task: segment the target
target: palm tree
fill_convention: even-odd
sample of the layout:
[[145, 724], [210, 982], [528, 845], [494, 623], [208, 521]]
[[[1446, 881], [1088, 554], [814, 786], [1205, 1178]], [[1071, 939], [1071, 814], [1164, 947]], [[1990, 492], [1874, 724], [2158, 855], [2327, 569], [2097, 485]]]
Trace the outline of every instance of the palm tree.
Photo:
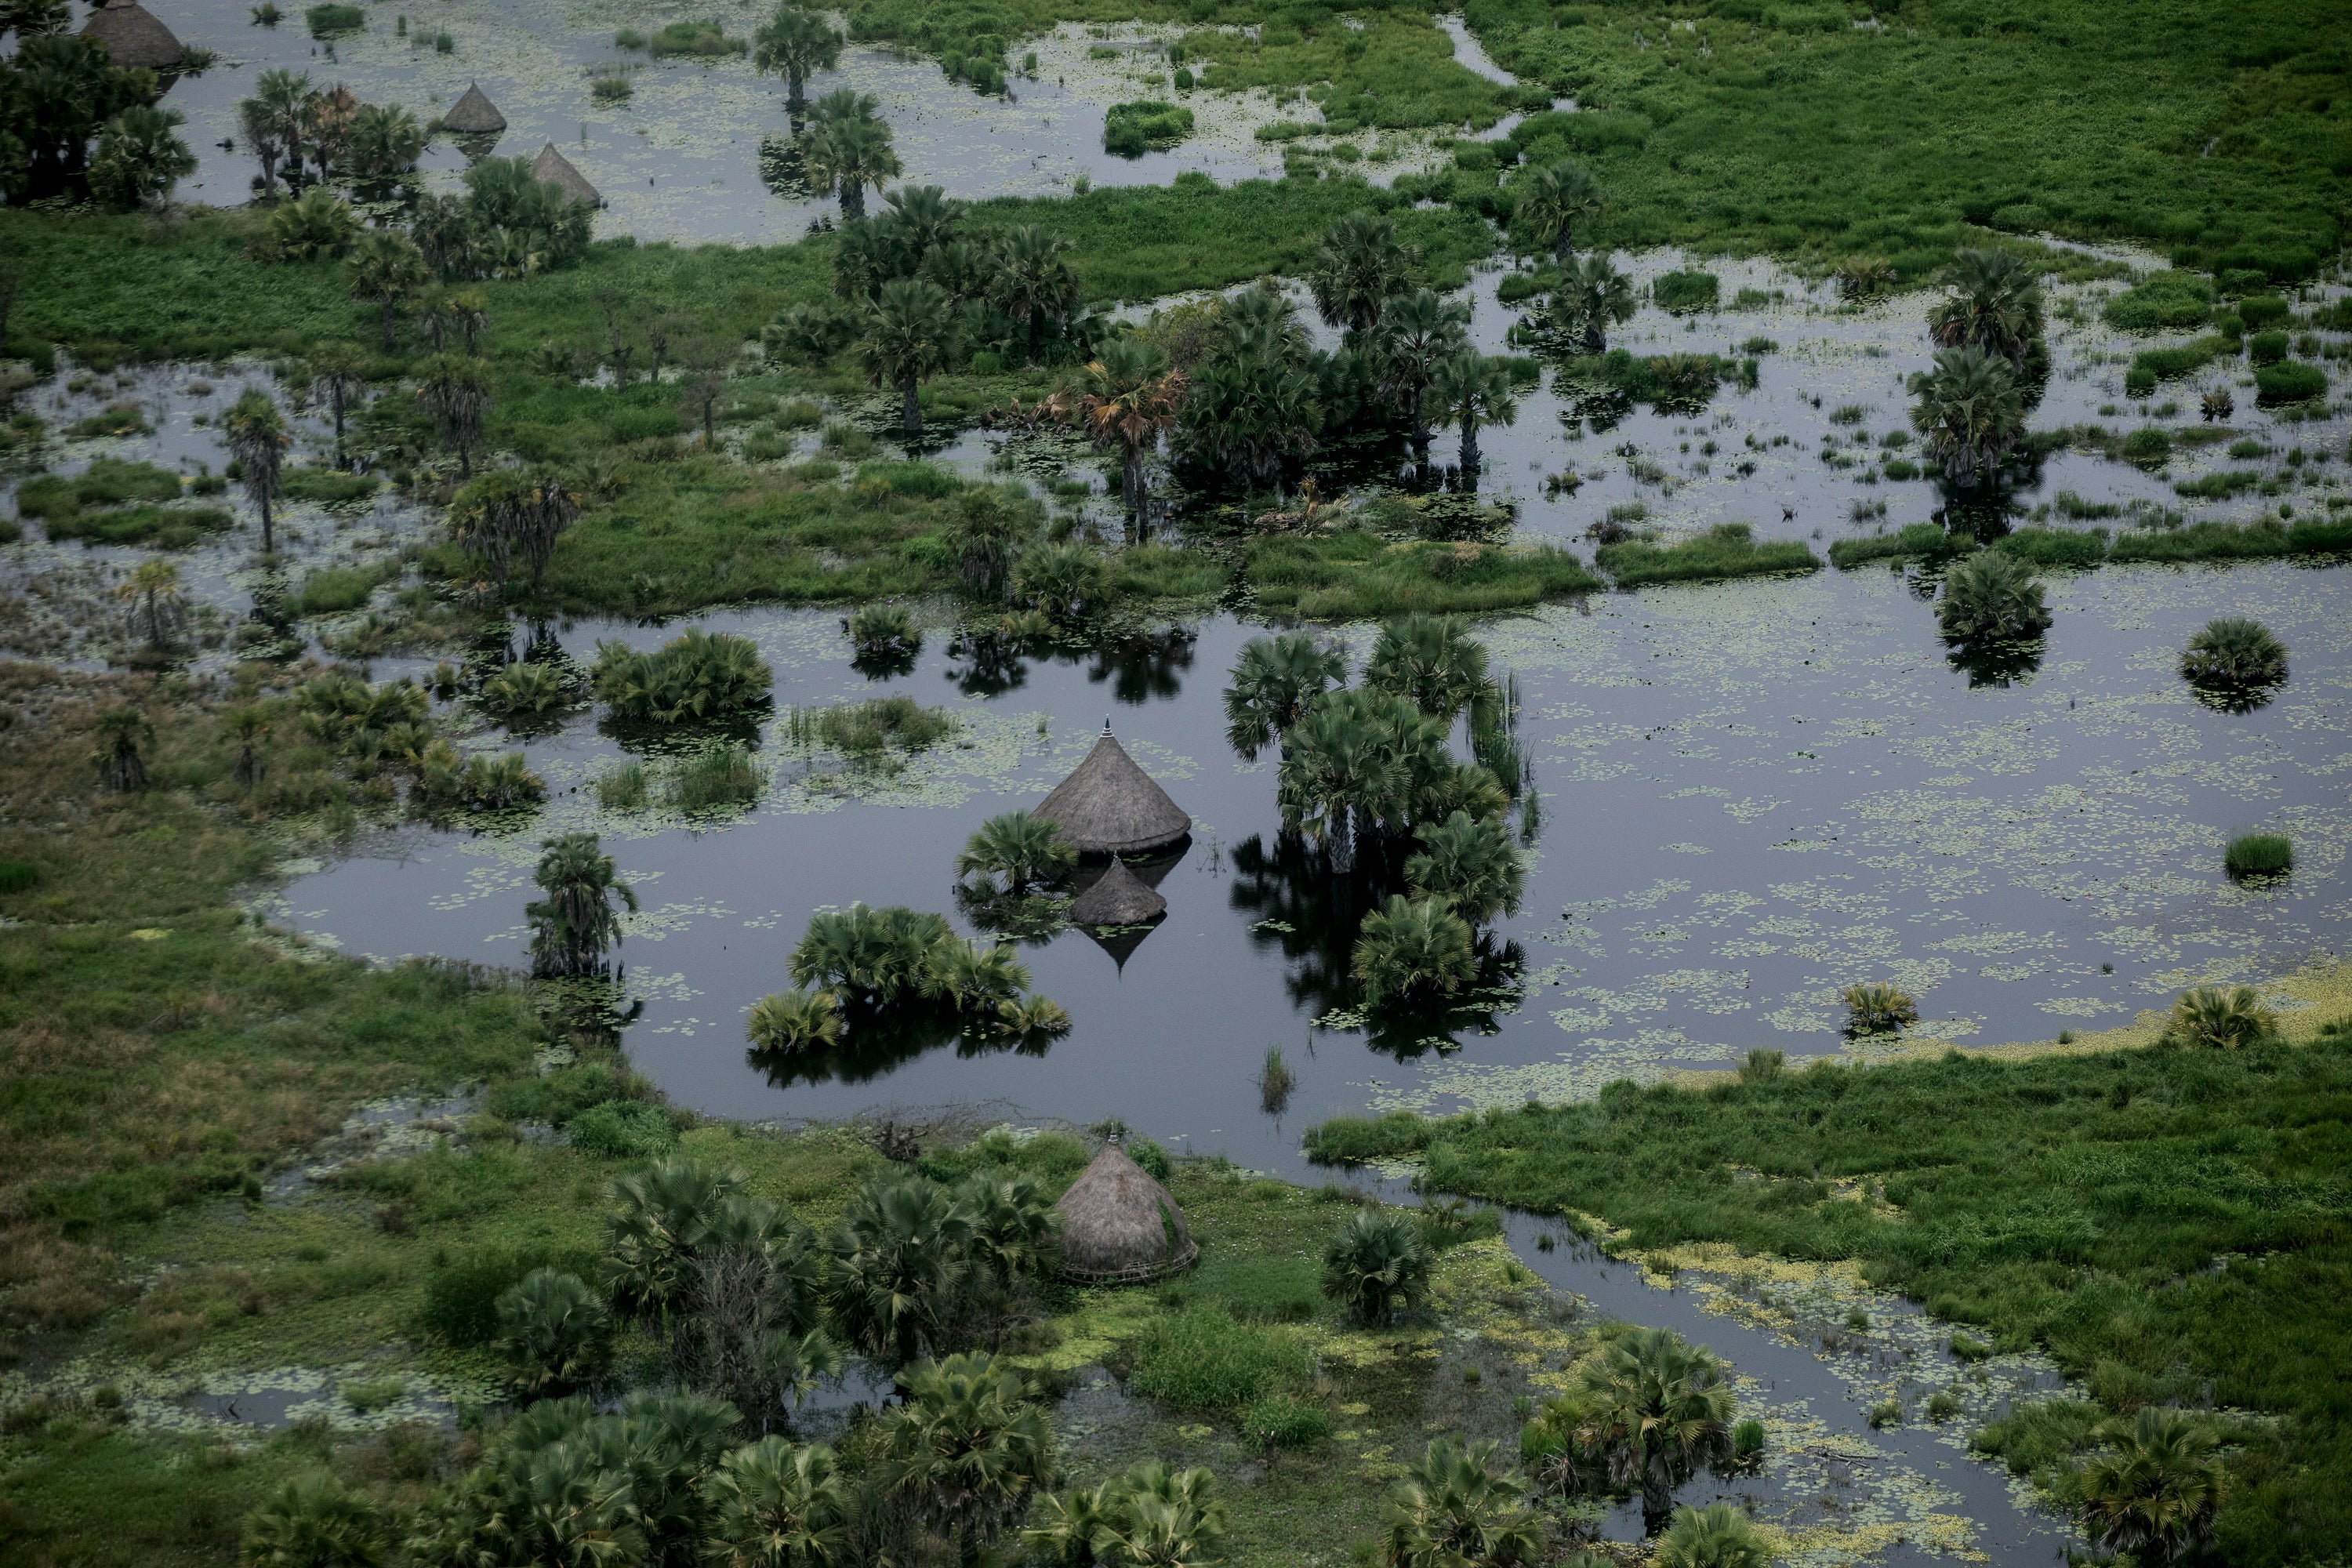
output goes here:
[[527, 1397], [562, 1397], [578, 1388], [595, 1384], [610, 1367], [609, 1321], [602, 1300], [577, 1275], [543, 1268], [535, 1270], [498, 1297], [499, 1341], [516, 1388]]
[[1572, 250], [1572, 229], [1577, 223], [1597, 216], [1605, 205], [1599, 184], [1586, 168], [1571, 163], [1560, 162], [1528, 170], [1514, 182], [1514, 220], [1521, 223], [1535, 244], [1551, 247], [1558, 261], [1567, 262]]
[[1422, 825], [1416, 831], [1423, 848], [1405, 862], [1407, 882], [1416, 898], [1435, 898], [1465, 921], [1483, 923], [1498, 911], [1508, 914], [1517, 910], [1524, 881], [1524, 864], [1507, 829], [1499, 819], [1481, 819], [1458, 810], [1440, 823]]
[[299, 176], [304, 104], [310, 91], [308, 77], [283, 68], [263, 72], [257, 81], [257, 93], [238, 103], [239, 126], [248, 148], [262, 162], [262, 195], [265, 200], [275, 199], [278, 162], [291, 157], [289, 175]]
[[[951, 1194], [966, 1226], [973, 1272], [990, 1275], [998, 1289], [1008, 1289], [1015, 1280], [1049, 1269], [1056, 1254], [1060, 1214], [1034, 1178], [1024, 1174], [1004, 1178], [976, 1173], [957, 1184]], [[998, 947], [997, 953], [1009, 954], [1010, 949]]]
[[1729, 1503], [1717, 1502], [1702, 1510], [1686, 1507], [1676, 1509], [1671, 1528], [1660, 1542], [1653, 1560], [1658, 1568], [1770, 1568], [1772, 1555], [1762, 1535], [1738, 1509]]
[[1409, 1215], [1393, 1209], [1357, 1209], [1325, 1246], [1320, 1286], [1324, 1295], [1339, 1302], [1355, 1322], [1369, 1325], [1387, 1324], [1398, 1312], [1412, 1310], [1426, 1298], [1433, 1255]]
[[1481, 463], [1476, 433], [1482, 421], [1507, 426], [1515, 422], [1517, 406], [1512, 381], [1506, 361], [1483, 356], [1465, 342], [1437, 364], [1430, 387], [1435, 416], [1457, 420], [1461, 433], [1459, 465], [1466, 483], [1473, 483]]
[[1912, 412], [1911, 423], [1925, 437], [1926, 450], [1956, 485], [1971, 488], [1992, 478], [2021, 432], [2024, 416], [2022, 401], [2008, 362], [1999, 354], [1968, 345], [1937, 352], [1932, 371], [1913, 375], [1908, 388], [1918, 400]]
[[1581, 1373], [1580, 1387], [1590, 1402], [1576, 1436], [1579, 1442], [1607, 1456], [1612, 1481], [1641, 1488], [1646, 1525], [1654, 1534], [1664, 1525], [1674, 1489], [1702, 1466], [1727, 1464], [1731, 1454], [1730, 1423], [1734, 1398], [1721, 1363], [1704, 1347], [1692, 1347], [1670, 1329], [1633, 1329]]
[[2030, 565], [2007, 551], [1982, 551], [1951, 566], [1946, 573], [1943, 595], [1937, 607], [1941, 635], [1954, 640], [2017, 639], [2039, 636], [2052, 622], [2042, 587]]
[[1378, 327], [1386, 300], [1405, 289], [1407, 256], [1397, 239], [1394, 218], [1364, 210], [1345, 215], [1329, 228], [1308, 272], [1308, 283], [1321, 318], [1327, 323], [1359, 334]]
[[1285, 464], [1311, 455], [1322, 420], [1313, 374], [1257, 346], [1244, 352], [1221, 353], [1192, 383], [1181, 422], [1186, 442], [1203, 458], [1226, 468], [1237, 481], [1283, 487]]
[[464, 487], [452, 498], [446, 513], [451, 540], [483, 564], [501, 591], [517, 566], [528, 571], [534, 584], [541, 580], [558, 538], [580, 516], [581, 507], [562, 478], [543, 469], [501, 468]]
[[131, 629], [135, 636], [143, 630], [151, 647], [159, 652], [167, 651], [172, 634], [185, 626], [186, 601], [177, 564], [161, 560], [143, 561], [114, 588], [116, 600], [129, 607]]
[[1605, 353], [1608, 325], [1630, 321], [1637, 311], [1632, 279], [1616, 270], [1607, 257], [1594, 254], [1567, 261], [1551, 297], [1550, 310], [1555, 328], [1576, 336], [1584, 353], [1598, 354]]
[[479, 363], [464, 355], [438, 354], [426, 359], [417, 370], [417, 401], [434, 418], [443, 444], [455, 447], [460, 460], [460, 478], [471, 478], [471, 451], [482, 439], [484, 422], [490, 405], [488, 376]]
[[1365, 668], [1364, 686], [1406, 699], [1428, 717], [1449, 723], [1460, 711], [1490, 694], [1492, 688], [1486, 647], [1469, 636], [1461, 622], [1452, 617], [1415, 614], [1387, 623]]
[[372, 1568], [393, 1559], [386, 1517], [367, 1492], [347, 1489], [324, 1471], [290, 1479], [246, 1515], [241, 1557], [250, 1568]]
[[1250, 639], [1242, 649], [1223, 697], [1230, 742], [1244, 758], [1252, 761], [1265, 745], [1286, 733], [1334, 687], [1346, 681], [1346, 658], [1339, 648], [1324, 648], [1309, 632], [1297, 631]]
[[787, 115], [797, 121], [806, 109], [803, 92], [806, 79], [816, 72], [835, 68], [845, 38], [817, 13], [785, 3], [753, 34], [751, 61], [757, 72], [781, 74], [787, 82]]
[[412, 111], [401, 106], [362, 104], [352, 118], [345, 162], [352, 177], [362, 188], [382, 190], [402, 176], [412, 174], [427, 143], [426, 134]]
[[984, 246], [969, 239], [950, 237], [932, 245], [923, 256], [919, 274], [940, 286], [947, 292], [951, 306], [961, 310], [967, 302], [987, 296], [994, 286], [998, 267], [997, 256]]
[[1429, 437], [1423, 395], [1439, 365], [1463, 341], [1470, 312], [1466, 304], [1450, 304], [1425, 287], [1391, 299], [1381, 321], [1381, 348], [1384, 364], [1383, 389], [1404, 399], [1408, 426], [1417, 451], [1425, 454]]
[[918, 268], [932, 250], [951, 239], [963, 216], [963, 204], [948, 199], [942, 187], [936, 185], [903, 186], [884, 200], [884, 211], [877, 223], [893, 234], [902, 247], [905, 265]]
[[258, 782], [266, 767], [257, 746], [271, 731], [270, 713], [263, 707], [248, 705], [233, 710], [229, 716], [232, 728], [239, 742], [239, 752], [232, 769], [232, 775], [239, 786], [249, 790]]
[[920, 438], [922, 417], [919, 397], [919, 384], [947, 364], [956, 321], [944, 293], [938, 286], [921, 279], [898, 279], [883, 284], [866, 319], [866, 335], [860, 351], [868, 375], [876, 384], [898, 387], [903, 397], [903, 429], [909, 439]]
[[2176, 1409], [2147, 1405], [2127, 1425], [2117, 1419], [2105, 1424], [2100, 1434], [2114, 1447], [2086, 1462], [2078, 1479], [2088, 1527], [2102, 1544], [2155, 1568], [2163, 1568], [2187, 1552], [2210, 1542], [2227, 1479], [2213, 1454], [2214, 1437], [2196, 1418]]
[[845, 88], [822, 98], [811, 109], [811, 122], [797, 141], [809, 180], [821, 194], [838, 194], [844, 216], [853, 219], [865, 216], [865, 188], [877, 187], [901, 172], [887, 123], [878, 117], [878, 100]]
[[1145, 500], [1144, 460], [1158, 446], [1163, 433], [1176, 426], [1184, 386], [1182, 374], [1171, 371], [1166, 354], [1156, 345], [1135, 336], [1113, 338], [1081, 373], [1076, 413], [1097, 447], [1118, 449], [1122, 458], [1122, 501], [1129, 512], [1139, 516]]
[[1276, 793], [1286, 830], [1304, 830], [1317, 838], [1344, 840], [1402, 816], [1412, 774], [1391, 729], [1366, 710], [1360, 692], [1341, 690], [1312, 708], [1285, 735]]
[[707, 1559], [723, 1568], [834, 1568], [849, 1561], [850, 1491], [835, 1470], [834, 1450], [823, 1444], [798, 1446], [772, 1434], [726, 1457], [706, 1485], [710, 1504]]
[[395, 230], [376, 229], [362, 233], [346, 263], [352, 299], [375, 303], [380, 310], [383, 346], [387, 353], [395, 348], [394, 325], [396, 310], [424, 289], [431, 275], [421, 252], [406, 235]]
[[104, 786], [121, 793], [131, 793], [146, 787], [147, 773], [138, 747], [142, 739], [152, 739], [152, 728], [138, 709], [126, 706], [113, 709], [100, 717], [96, 728], [104, 742], [94, 757]]
[[241, 484], [260, 515], [264, 554], [274, 554], [273, 503], [281, 491], [280, 475], [283, 454], [292, 439], [270, 395], [258, 387], [248, 387], [223, 419], [227, 446], [238, 464]]
[[607, 951], [622, 941], [620, 918], [614, 902], [635, 913], [639, 906], [632, 888], [617, 880], [615, 863], [603, 852], [595, 834], [575, 833], [547, 839], [533, 880], [548, 896], [527, 906], [526, 914], [533, 928], [531, 949], [534, 974], [542, 977], [586, 976], [600, 972]]
[[1031, 882], [1057, 880], [1076, 865], [1077, 852], [1060, 838], [1056, 825], [1022, 810], [991, 816], [970, 838], [956, 860], [954, 868], [960, 877], [976, 873], [989, 877], [1003, 877], [1009, 892], [1021, 893]]
[[606, 1215], [604, 1281], [615, 1310], [644, 1325], [677, 1331], [690, 1329], [702, 1298], [700, 1259], [711, 1247], [715, 1225], [746, 1179], [740, 1171], [715, 1171], [688, 1159], [663, 1160], [614, 1182], [614, 1207]]
[[1391, 1492], [1386, 1553], [1389, 1568], [1507, 1568], [1529, 1562], [1542, 1551], [1545, 1534], [1541, 1519], [1523, 1505], [1528, 1484], [1517, 1471], [1493, 1469], [1497, 1443], [1492, 1439], [1463, 1447], [1450, 1438], [1433, 1439]]
[[991, 300], [1024, 327], [1031, 353], [1034, 353], [1048, 322], [1058, 330], [1081, 302], [1082, 289], [1066, 257], [1071, 243], [1039, 225], [1021, 225], [1005, 231], [998, 243], [996, 271], [990, 289]]
[[1050, 1481], [1054, 1450], [1052, 1434], [1017, 1372], [997, 1367], [988, 1354], [973, 1352], [917, 1366], [900, 1374], [908, 1400], [886, 1414], [884, 1476], [886, 1489], [909, 1502], [956, 1543], [967, 1563], [1025, 1511], [1032, 1498]]
[[1476, 971], [1473, 934], [1467, 923], [1436, 897], [1412, 900], [1392, 894], [1383, 908], [1365, 917], [1352, 956], [1352, 971], [1362, 984], [1366, 1004], [1374, 1008], [1421, 1004], [1452, 994], [1475, 977]]
[[969, 1227], [944, 1188], [919, 1175], [891, 1181], [869, 1180], [851, 1201], [833, 1244], [835, 1266], [828, 1289], [835, 1317], [851, 1344], [865, 1353], [900, 1367], [913, 1362], [946, 1337], [966, 1265], [964, 1246]]
[[89, 173], [94, 195], [124, 208], [163, 205], [180, 179], [195, 171], [198, 160], [175, 130], [186, 122], [181, 111], [136, 103], [119, 111], [104, 123]]
[[310, 395], [329, 405], [333, 421], [337, 463], [342, 462], [347, 412], [364, 399], [368, 389], [367, 361], [355, 344], [335, 342], [324, 345], [310, 355]]
[[2001, 250], [1965, 249], [1956, 252], [1946, 278], [1948, 297], [1929, 312], [1929, 329], [1934, 341], [1946, 348], [1974, 347], [2006, 358], [2013, 373], [2021, 374], [2043, 328], [2043, 300], [2033, 266], [2020, 255]]

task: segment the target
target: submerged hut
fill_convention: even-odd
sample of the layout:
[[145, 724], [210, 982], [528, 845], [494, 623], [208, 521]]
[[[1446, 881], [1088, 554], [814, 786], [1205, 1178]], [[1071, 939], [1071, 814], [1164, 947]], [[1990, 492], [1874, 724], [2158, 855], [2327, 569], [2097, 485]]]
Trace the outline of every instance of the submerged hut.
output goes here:
[[506, 120], [475, 82], [441, 119], [441, 124], [448, 132], [462, 135], [482, 135], [500, 133], [508, 128]]
[[1063, 840], [1083, 854], [1135, 854], [1173, 844], [1189, 835], [1191, 819], [1118, 743], [1107, 721], [1101, 735], [1082, 763], [1031, 811], [1033, 816], [1055, 824]]
[[1189, 1268], [1200, 1255], [1179, 1206], [1162, 1185], [1132, 1162], [1115, 1140], [1105, 1146], [1055, 1205], [1061, 1218], [1061, 1271], [1066, 1278], [1085, 1284], [1129, 1284], [1160, 1279]]
[[1097, 927], [1138, 925], [1155, 920], [1166, 912], [1167, 900], [1142, 881], [1118, 857], [1112, 857], [1103, 874], [1072, 901], [1067, 913], [1072, 923]]
[[165, 25], [135, 0], [107, 0], [88, 20], [79, 36], [105, 46], [110, 62], [118, 68], [152, 69], [160, 72], [175, 71], [184, 62], [184, 46]]
[[545, 144], [531, 164], [531, 174], [537, 181], [557, 184], [569, 199], [584, 202], [593, 206], [601, 205], [601, 196], [597, 191], [568, 159], [556, 149], [551, 141]]

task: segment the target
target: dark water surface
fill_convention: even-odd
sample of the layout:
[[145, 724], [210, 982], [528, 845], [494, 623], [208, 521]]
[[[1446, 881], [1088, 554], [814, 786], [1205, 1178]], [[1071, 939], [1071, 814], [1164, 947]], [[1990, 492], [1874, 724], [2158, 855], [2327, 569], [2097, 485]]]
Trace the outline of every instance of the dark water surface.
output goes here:
[[[2352, 627], [2341, 570], [2121, 568], [2052, 581], [2055, 623], [2041, 668], [2011, 687], [1975, 688], [1949, 664], [1915, 584], [1885, 570], [1605, 596], [1484, 626], [1497, 668], [1518, 675], [1541, 802], [1525, 907], [1497, 931], [1525, 952], [1526, 997], [1480, 1027], [1379, 1037], [1353, 1026], [1344, 956], [1373, 877], [1277, 847], [1274, 760], [1241, 763], [1223, 742], [1220, 688], [1252, 626], [1221, 616], [1129, 647], [980, 672], [934, 631], [914, 671], [881, 688], [952, 708], [962, 731], [889, 778], [784, 743], [782, 710], [869, 694], [829, 614], [752, 612], [702, 622], [753, 637], [776, 668], [779, 709], [761, 742], [767, 795], [748, 814], [607, 813], [585, 787], [624, 752], [585, 715], [524, 746], [555, 797], [524, 830], [481, 836], [417, 827], [381, 835], [331, 867], [299, 862], [272, 911], [345, 950], [383, 958], [422, 952], [519, 965], [539, 840], [556, 830], [601, 831], [643, 902], [620, 954], [646, 1012], [625, 1039], [634, 1061], [681, 1103], [730, 1117], [835, 1117], [871, 1107], [1002, 1100], [1032, 1115], [1090, 1121], [1110, 1113], [1181, 1145], [1295, 1173], [1301, 1124], [1364, 1105], [1437, 1108], [1588, 1095], [1610, 1079], [1726, 1063], [1757, 1045], [1802, 1057], [1843, 1052], [1841, 987], [1891, 979], [1920, 997], [1919, 1037], [1991, 1043], [2116, 1024], [2203, 979], [2263, 976], [2344, 942]], [[768, 1074], [747, 1059], [741, 1015], [762, 993], [786, 986], [785, 958], [813, 911], [860, 900], [953, 911], [951, 860], [986, 816], [1031, 805], [1081, 759], [1108, 715], [1129, 749], [1196, 820], [1192, 843], [1159, 883], [1171, 912], [1122, 965], [1080, 931], [1024, 952], [1038, 990], [1067, 1006], [1076, 1027], [1040, 1056], [940, 1045], [908, 1058]], [[2294, 679], [2268, 708], [2234, 717], [2196, 704], [2174, 671], [2185, 637], [2216, 614], [2258, 613], [2293, 648]], [[2294, 835], [2296, 872], [2280, 886], [2233, 887], [2219, 867], [2226, 836], [2258, 825]], [[1284, 1118], [1262, 1112], [1254, 1079], [1268, 1045], [1281, 1044], [1300, 1081]], [[583, 659], [600, 636], [654, 645], [667, 630], [581, 626], [562, 638]]]

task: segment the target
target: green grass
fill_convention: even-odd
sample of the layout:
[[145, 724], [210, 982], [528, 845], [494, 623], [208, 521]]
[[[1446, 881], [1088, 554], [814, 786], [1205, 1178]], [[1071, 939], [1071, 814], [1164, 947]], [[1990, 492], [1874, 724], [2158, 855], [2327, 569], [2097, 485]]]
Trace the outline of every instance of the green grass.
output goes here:
[[2287, 835], [2258, 831], [2232, 837], [2224, 849], [2224, 869], [2232, 877], [2283, 875], [2293, 868], [2294, 847]]
[[717, 21], [676, 21], [664, 26], [648, 40], [649, 52], [656, 58], [714, 58], [746, 53], [748, 46], [743, 38], [728, 37]]
[[1184, 53], [1206, 87], [1223, 91], [1305, 86], [1307, 99], [1321, 106], [1328, 129], [1340, 134], [1367, 125], [1388, 129], [1468, 125], [1484, 131], [1517, 104], [1515, 90], [1488, 81], [1454, 60], [1452, 42], [1428, 14], [1381, 9], [1360, 16], [1361, 31], [1351, 29], [1326, 12], [1315, 16], [1294, 8], [1265, 22], [1257, 41], [1237, 32], [1196, 30], [1183, 37]]
[[[1857, 1259], [1874, 1282], [1906, 1292], [1941, 1318], [1986, 1326], [2003, 1345], [2041, 1344], [2077, 1374], [2108, 1362], [2220, 1405], [2274, 1413], [2282, 1424], [2232, 1458], [2239, 1482], [2223, 1506], [2221, 1554], [2231, 1563], [2273, 1563], [2296, 1557], [2295, 1541], [2339, 1539], [2352, 1524], [2352, 1447], [2347, 1447], [2340, 1349], [2352, 1327], [2352, 1249], [2342, 1173], [2352, 1152], [2352, 1040], [2324, 1035], [2307, 1046], [2269, 1042], [2228, 1053], [2156, 1048], [2008, 1062], [1958, 1055], [1867, 1068], [1838, 1065], [1700, 1090], [1616, 1083], [1589, 1104], [1503, 1109], [1435, 1123], [1339, 1120], [1308, 1134], [1314, 1155], [1423, 1152], [1428, 1186], [1548, 1213], [1597, 1215], [1639, 1249], [1711, 1240], [1800, 1259]], [[1886, 1209], [1846, 1201], [1829, 1184], [1850, 1179], [1883, 1188]]]
[[1793, 542], [1754, 542], [1748, 523], [1717, 524], [1705, 534], [1670, 546], [1635, 540], [1602, 546], [1596, 551], [1596, 563], [1622, 589], [1660, 583], [1701, 581], [1818, 570], [1822, 563], [1804, 543]]
[[187, 548], [207, 534], [226, 531], [236, 521], [230, 512], [219, 508], [140, 505], [79, 512], [49, 519], [45, 525], [51, 539], [114, 545], [142, 544], [169, 549]]
[[2178, 563], [2271, 559], [2297, 555], [2352, 552], [2352, 521], [2307, 520], [2286, 524], [2266, 517], [2242, 525], [2209, 521], [2170, 529], [2132, 530], [2118, 533], [2107, 558], [2113, 563], [2147, 562]]
[[318, 569], [307, 574], [294, 598], [292, 606], [299, 615], [334, 614], [363, 607], [385, 574], [373, 567], [336, 567]]
[[1345, 620], [1412, 613], [1455, 614], [1527, 607], [1546, 600], [1597, 591], [1603, 585], [1570, 552], [1549, 546], [1507, 547], [1419, 542], [1394, 543], [1366, 531], [1307, 539], [1279, 537], [1254, 540], [1244, 548], [1244, 580], [1261, 611], [1325, 620]]
[[2045, 228], [2076, 238], [2134, 237], [2200, 266], [2249, 267], [2278, 278], [2305, 277], [2336, 243], [2325, 194], [2348, 165], [2332, 63], [2346, 44], [2347, 20], [2284, 0], [2169, 0], [2127, 8], [2084, 1], [1935, 5], [1865, 30], [1843, 5], [1755, 5], [1751, 0], [1707, 0], [1676, 10], [1672, 28], [1657, 15], [1600, 5], [1559, 10], [1536, 0], [1470, 0], [1465, 17], [1500, 65], [1593, 109], [1639, 117], [1654, 127], [1643, 140], [1591, 156], [1612, 202], [1595, 236], [1609, 247], [1674, 243], [1821, 256], [1885, 255], [1906, 281], [1929, 275], [1977, 224], [2023, 234]]
[[302, 467], [287, 469], [281, 476], [281, 492], [287, 500], [332, 506], [350, 505], [373, 499], [381, 481], [373, 474], [352, 474], [329, 468]]
[[1105, 116], [1104, 150], [1121, 156], [1135, 157], [1146, 152], [1171, 148], [1192, 134], [1195, 122], [1192, 109], [1162, 101], [1135, 101], [1111, 105]]
[[1303, 1342], [1282, 1328], [1241, 1323], [1219, 1306], [1203, 1304], [1148, 1323], [1138, 1342], [1129, 1389], [1187, 1413], [1228, 1411], [1295, 1388], [1311, 1378], [1313, 1363]]
[[1934, 561], [1967, 552], [1973, 544], [1964, 538], [1950, 534], [1940, 525], [1930, 521], [1909, 524], [1895, 532], [1832, 542], [1828, 552], [1831, 564], [1843, 570], [1875, 562]]
[[100, 457], [80, 475], [69, 478], [44, 474], [26, 479], [17, 489], [18, 507], [21, 513], [52, 521], [69, 517], [85, 508], [174, 500], [182, 494], [177, 475], [151, 464]]

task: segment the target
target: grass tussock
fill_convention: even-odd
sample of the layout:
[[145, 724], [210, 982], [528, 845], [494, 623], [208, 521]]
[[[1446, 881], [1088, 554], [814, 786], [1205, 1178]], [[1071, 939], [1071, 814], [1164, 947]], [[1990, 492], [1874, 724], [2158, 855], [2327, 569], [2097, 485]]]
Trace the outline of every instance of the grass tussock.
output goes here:
[[1755, 542], [1748, 523], [1720, 523], [1696, 538], [1668, 545], [1633, 539], [1599, 547], [1595, 561], [1621, 589], [1659, 583], [1702, 581], [1820, 570], [1822, 563], [1804, 543], [1794, 542]]
[[1357, 531], [1310, 539], [1278, 537], [1253, 541], [1244, 551], [1244, 579], [1262, 610], [1315, 619], [1343, 620], [1419, 613], [1456, 615], [1519, 607], [1597, 590], [1603, 585], [1571, 552], [1547, 546], [1528, 548], [1437, 542], [1393, 543], [1373, 533]]

